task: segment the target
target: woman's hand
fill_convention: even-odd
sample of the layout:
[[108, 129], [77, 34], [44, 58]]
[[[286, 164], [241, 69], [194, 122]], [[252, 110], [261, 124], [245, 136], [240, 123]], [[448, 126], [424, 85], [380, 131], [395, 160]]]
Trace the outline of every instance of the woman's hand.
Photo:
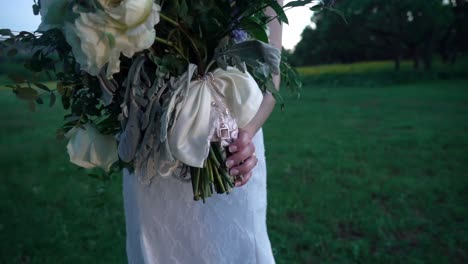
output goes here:
[[253, 135], [246, 130], [242, 129], [239, 129], [238, 137], [229, 147], [229, 152], [231, 152], [231, 156], [227, 159], [226, 164], [229, 169], [230, 175], [234, 176], [235, 182], [235, 186], [238, 187], [242, 186], [247, 183], [252, 175], [252, 170], [257, 164], [258, 160], [255, 154], [255, 147], [252, 141]]

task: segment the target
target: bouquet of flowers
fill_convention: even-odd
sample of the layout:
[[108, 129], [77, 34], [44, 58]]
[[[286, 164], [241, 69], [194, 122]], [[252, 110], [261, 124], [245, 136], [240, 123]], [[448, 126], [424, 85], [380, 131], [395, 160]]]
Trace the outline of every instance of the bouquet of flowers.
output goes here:
[[[45, 73], [57, 84], [53, 89], [33, 78], [10, 75], [15, 84], [10, 86], [16, 95], [32, 104], [41, 104], [46, 96], [50, 97], [50, 106], [54, 104], [58, 95], [63, 107], [69, 111], [58, 134], [69, 139], [67, 147], [71, 162], [86, 168], [100, 167], [107, 171], [113, 168], [128, 168], [145, 183], [150, 183], [152, 177], [175, 177], [192, 182], [194, 199], [203, 201], [214, 193], [229, 193], [234, 186], [224, 162], [228, 154], [225, 148], [237, 137], [237, 131], [251, 120], [260, 106], [262, 93], [271, 92], [280, 100], [272, 80], [272, 75], [280, 74], [284, 85], [296, 91], [301, 87], [296, 71], [281, 59], [280, 51], [269, 44], [267, 23], [274, 19], [287, 23], [285, 9], [309, 4], [314, 10], [325, 7], [321, 1], [292, 1], [282, 7], [276, 0], [55, 0], [34, 0], [33, 11], [43, 19], [36, 33], [22, 32], [16, 36], [6, 29], [0, 30], [0, 34], [8, 37], [1, 45], [12, 50], [8, 53], [13, 56], [15, 44], [31, 45], [33, 54], [24, 66], [35, 74]], [[276, 12], [276, 17], [268, 17], [263, 11], [268, 7]]]

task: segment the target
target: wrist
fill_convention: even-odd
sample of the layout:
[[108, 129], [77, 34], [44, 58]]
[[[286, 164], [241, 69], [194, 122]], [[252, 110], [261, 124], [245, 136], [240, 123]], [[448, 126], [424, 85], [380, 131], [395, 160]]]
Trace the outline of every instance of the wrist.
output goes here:
[[246, 126], [245, 127], [240, 129], [241, 130], [248, 136], [249, 140], [253, 140], [252, 139], [255, 135], [258, 130], [259, 129], [257, 129], [252, 125], [250, 124]]

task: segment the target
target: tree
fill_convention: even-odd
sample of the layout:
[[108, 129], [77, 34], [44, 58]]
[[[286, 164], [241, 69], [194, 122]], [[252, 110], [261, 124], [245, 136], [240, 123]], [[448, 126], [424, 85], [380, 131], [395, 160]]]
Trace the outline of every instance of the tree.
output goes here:
[[451, 9], [454, 18], [450, 25], [447, 29], [440, 43], [439, 42], [438, 50], [444, 62], [449, 63], [447, 62], [454, 63], [456, 59], [457, 53], [464, 52], [468, 52], [468, 0], [454, 0], [447, 2]]
[[433, 54], [440, 46], [441, 41], [447, 38], [447, 32], [452, 24], [454, 17], [451, 5], [444, 4], [442, 0], [362, 0], [344, 1], [336, 1], [335, 8], [342, 11], [348, 22], [344, 24], [341, 18], [333, 13], [326, 12], [312, 18], [317, 25], [316, 29], [307, 28], [303, 33], [303, 39], [297, 46], [293, 56], [293, 62], [300, 64], [320, 63], [341, 62], [351, 62], [359, 60], [393, 59], [395, 63], [395, 69], [399, 70], [401, 58], [412, 58], [417, 69], [422, 63], [426, 69], [431, 69]]

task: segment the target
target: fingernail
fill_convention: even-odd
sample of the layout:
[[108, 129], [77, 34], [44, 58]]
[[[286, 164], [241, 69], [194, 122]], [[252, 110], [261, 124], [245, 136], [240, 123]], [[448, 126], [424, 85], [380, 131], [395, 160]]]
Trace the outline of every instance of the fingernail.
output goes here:
[[237, 151], [237, 146], [233, 145], [229, 147], [229, 151], [232, 153], [236, 151]]
[[228, 168], [232, 167], [234, 165], [234, 161], [232, 160], [227, 160], [226, 165]]
[[230, 172], [231, 176], [235, 176], [238, 175], [239, 171], [236, 169], [232, 169]]

